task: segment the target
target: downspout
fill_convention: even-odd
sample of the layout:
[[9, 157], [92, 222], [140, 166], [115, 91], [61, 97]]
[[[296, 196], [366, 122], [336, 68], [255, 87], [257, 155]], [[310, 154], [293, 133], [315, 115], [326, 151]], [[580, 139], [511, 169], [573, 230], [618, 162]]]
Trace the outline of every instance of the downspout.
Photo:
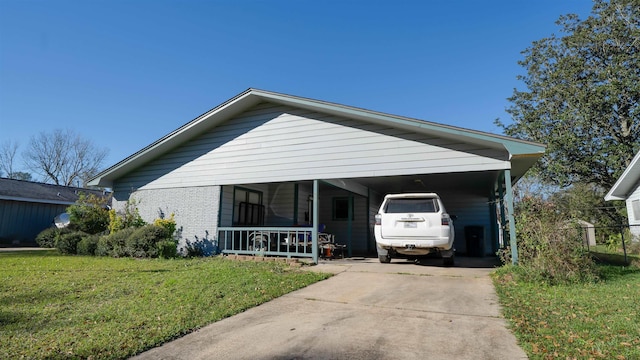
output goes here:
[[505, 183], [505, 189], [506, 191], [505, 198], [507, 205], [509, 229], [509, 237], [511, 249], [512, 264], [518, 264], [518, 253], [516, 237], [515, 221], [514, 217], [513, 194], [511, 179], [511, 171], [508, 169], [504, 171]]

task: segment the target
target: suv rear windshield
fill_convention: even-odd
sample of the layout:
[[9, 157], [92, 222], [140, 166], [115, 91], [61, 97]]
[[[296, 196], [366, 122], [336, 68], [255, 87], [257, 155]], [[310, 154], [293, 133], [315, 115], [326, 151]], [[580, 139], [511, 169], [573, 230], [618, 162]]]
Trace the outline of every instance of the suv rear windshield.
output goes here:
[[439, 211], [437, 199], [433, 198], [400, 198], [396, 199], [388, 199], [384, 211], [386, 213], [434, 213]]

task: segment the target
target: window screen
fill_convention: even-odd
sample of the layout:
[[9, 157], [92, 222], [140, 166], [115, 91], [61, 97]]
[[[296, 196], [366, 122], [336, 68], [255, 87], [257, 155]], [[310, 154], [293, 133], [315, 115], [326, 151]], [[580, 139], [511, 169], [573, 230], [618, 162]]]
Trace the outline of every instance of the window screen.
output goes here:
[[632, 206], [633, 216], [635, 220], [640, 220], [640, 200], [633, 200], [631, 203]]

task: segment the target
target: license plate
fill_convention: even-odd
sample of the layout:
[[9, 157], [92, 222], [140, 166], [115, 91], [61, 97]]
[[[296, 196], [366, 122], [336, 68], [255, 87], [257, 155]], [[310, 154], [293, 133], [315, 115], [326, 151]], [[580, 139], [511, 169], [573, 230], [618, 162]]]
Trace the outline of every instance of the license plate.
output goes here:
[[406, 249], [409, 250], [413, 250], [415, 249], [415, 245], [413, 244], [409, 244], [405, 245]]
[[417, 222], [405, 222], [404, 224], [404, 228], [417, 228]]

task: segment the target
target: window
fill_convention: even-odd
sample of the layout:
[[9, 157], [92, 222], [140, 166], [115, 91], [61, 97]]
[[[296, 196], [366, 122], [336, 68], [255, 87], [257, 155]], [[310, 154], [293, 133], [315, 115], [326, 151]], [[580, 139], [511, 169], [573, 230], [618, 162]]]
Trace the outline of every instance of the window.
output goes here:
[[396, 199], [389, 199], [386, 205], [385, 213], [434, 213], [439, 211], [437, 200], [433, 198], [400, 198]]
[[234, 190], [234, 225], [244, 225], [255, 226], [264, 225], [264, 207], [262, 204], [262, 193], [258, 191], [237, 187]]
[[354, 220], [354, 210], [353, 201], [348, 197], [337, 197], [333, 199], [333, 220], [349, 220], [349, 211], [351, 211], [351, 220]]
[[640, 200], [632, 200], [631, 202], [633, 214], [634, 219], [640, 221]]

